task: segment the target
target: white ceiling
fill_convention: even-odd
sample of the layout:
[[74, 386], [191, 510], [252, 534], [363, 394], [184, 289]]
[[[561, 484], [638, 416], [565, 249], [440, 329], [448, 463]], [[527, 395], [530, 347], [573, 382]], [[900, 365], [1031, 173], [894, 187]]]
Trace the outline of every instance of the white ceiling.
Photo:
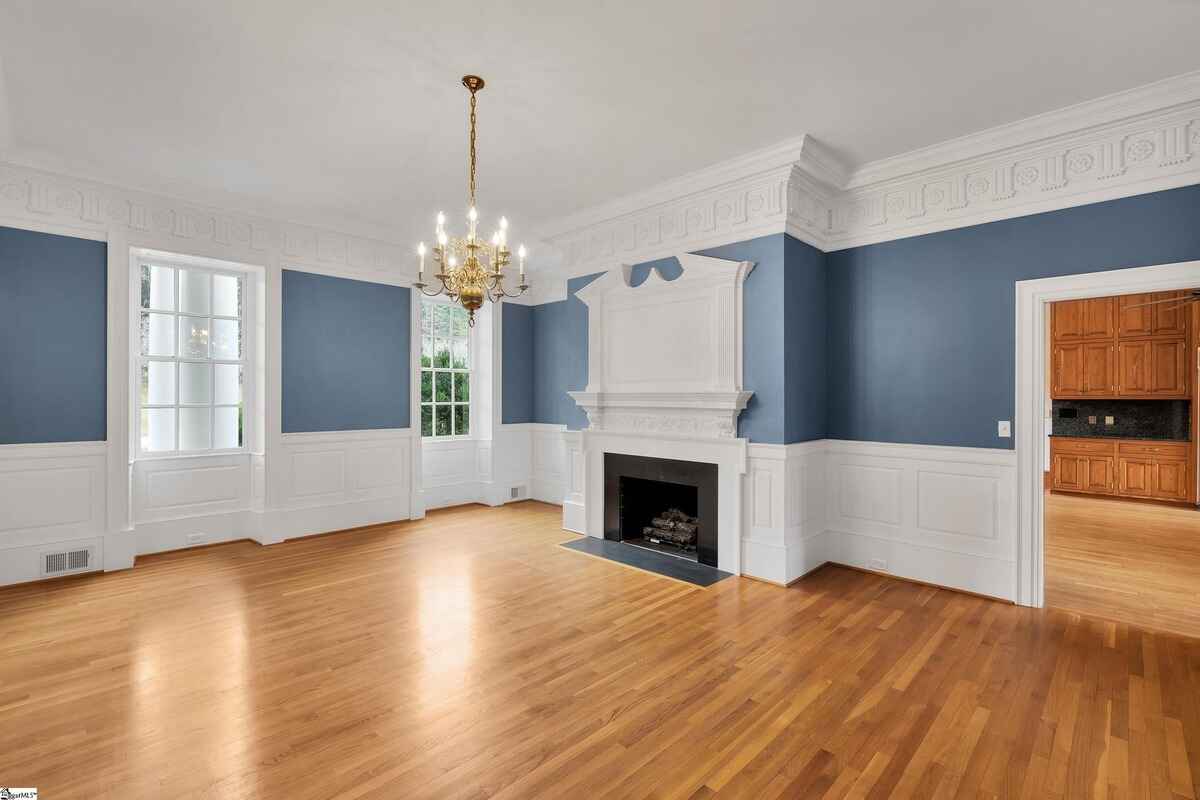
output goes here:
[[1200, 3], [1195, 0], [910, 0], [646, 1], [502, 0], [490, 3], [273, 0], [1, 0], [0, 16], [0, 157], [122, 185], [405, 241], [428, 237], [435, 211], [461, 212], [465, 197], [466, 96], [458, 77], [473, 70], [489, 80], [480, 98], [480, 207], [485, 219], [508, 213], [518, 237], [539, 223], [802, 133], [813, 135], [851, 163], [862, 163], [1200, 68]]

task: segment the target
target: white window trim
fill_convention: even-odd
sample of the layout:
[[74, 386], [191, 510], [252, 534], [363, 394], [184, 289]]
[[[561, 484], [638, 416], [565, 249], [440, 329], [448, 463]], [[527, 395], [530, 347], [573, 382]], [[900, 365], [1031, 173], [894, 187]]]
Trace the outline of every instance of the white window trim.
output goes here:
[[[200, 458], [250, 454], [255, 440], [257, 419], [254, 412], [258, 388], [256, 338], [257, 281], [253, 270], [240, 268], [229, 263], [178, 254], [161, 254], [153, 252], [136, 252], [130, 260], [130, 341], [132, 410], [130, 461]], [[178, 270], [202, 270], [211, 274], [232, 276], [242, 280], [242, 306], [240, 320], [243, 349], [240, 361], [242, 376], [242, 445], [236, 448], [195, 450], [143, 451], [141, 441], [141, 420], [143, 407], [140, 388], [142, 366], [146, 361], [167, 360], [141, 354], [141, 273], [144, 266], [170, 267], [176, 269], [176, 311], [168, 312], [175, 318], [176, 353], [179, 345], [178, 319], [181, 315], [178, 309]], [[179, 364], [201, 359], [184, 359], [177, 355], [170, 360], [176, 364], [175, 408], [178, 416]], [[177, 415], [175, 444], [178, 448], [178, 419]], [[209, 359], [206, 363], [234, 363]]]
[[469, 358], [470, 362], [468, 369], [470, 398], [468, 402], [470, 421], [470, 433], [445, 436], [421, 436], [421, 373], [423, 369], [421, 361], [423, 331], [420, 318], [425, 303], [448, 305], [459, 305], [443, 295], [433, 297], [417, 294], [417, 317], [414, 321], [413, 329], [416, 337], [416, 344], [414, 348], [416, 368], [414, 373], [416, 406], [414, 415], [416, 427], [419, 437], [425, 445], [450, 444], [475, 441], [480, 438], [477, 420], [477, 398], [478, 366], [480, 355], [479, 338], [475, 333], [475, 328], [469, 328], [468, 333]]

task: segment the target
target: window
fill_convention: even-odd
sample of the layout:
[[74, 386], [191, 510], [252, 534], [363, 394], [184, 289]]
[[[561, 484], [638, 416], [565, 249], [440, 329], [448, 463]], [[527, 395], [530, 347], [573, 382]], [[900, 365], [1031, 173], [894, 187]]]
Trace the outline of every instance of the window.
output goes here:
[[243, 392], [245, 344], [246, 275], [147, 260], [140, 264], [138, 323], [140, 338], [136, 366], [137, 392], [136, 439], [140, 454], [242, 450], [245, 441]]
[[467, 312], [461, 306], [423, 299], [421, 307], [421, 424], [422, 436], [431, 437], [463, 436], [470, 434], [470, 338]]

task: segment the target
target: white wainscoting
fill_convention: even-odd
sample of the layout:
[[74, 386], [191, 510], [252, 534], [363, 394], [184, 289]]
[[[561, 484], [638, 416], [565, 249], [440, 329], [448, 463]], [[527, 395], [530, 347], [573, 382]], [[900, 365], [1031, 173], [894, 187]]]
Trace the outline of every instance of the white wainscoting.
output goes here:
[[411, 449], [413, 442], [409, 429], [283, 434], [280, 456], [285, 466], [281, 508], [272, 510], [265, 522], [260, 541], [269, 543], [295, 537], [410, 518], [411, 513], [412, 471]]
[[786, 584], [810, 572], [831, 559], [825, 520], [826, 483], [826, 444], [823, 440], [787, 445], [749, 444], [747, 474], [743, 477], [744, 515], [742, 550], [742, 570], [744, 574], [779, 584]]
[[565, 447], [564, 466], [563, 528], [584, 535], [587, 529], [587, 522], [585, 498], [586, 486], [586, 460], [583, 448], [583, 436], [581, 431], [567, 431], [562, 434]]
[[482, 482], [480, 478], [479, 443], [473, 439], [436, 441], [427, 439], [422, 444], [423, 484], [424, 504], [427, 510], [482, 501]]
[[107, 446], [104, 442], [0, 446], [0, 585], [42, 579], [40, 555], [42, 551], [90, 546], [95, 548], [97, 570], [105, 564], [104, 547], [106, 536], [106, 474]]
[[531, 429], [531, 476], [530, 497], [545, 502], [559, 505], [563, 503], [567, 487], [566, 472], [567, 454], [565, 434], [566, 430], [565, 426], [544, 424], [532, 424]]
[[1016, 552], [1017, 512], [1016, 458], [1014, 451], [979, 448], [944, 447], [826, 440], [827, 557], [830, 561], [1009, 600], [1016, 598]]
[[253, 537], [258, 533], [251, 521], [241, 517], [251, 510], [252, 484], [252, 456], [248, 454], [204, 455], [141, 460], [133, 463], [132, 506], [139, 555]]

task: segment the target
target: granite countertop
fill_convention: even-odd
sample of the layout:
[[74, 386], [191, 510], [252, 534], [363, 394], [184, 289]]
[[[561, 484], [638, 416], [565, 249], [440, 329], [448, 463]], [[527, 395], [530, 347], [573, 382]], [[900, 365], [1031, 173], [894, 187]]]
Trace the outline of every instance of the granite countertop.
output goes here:
[[1171, 442], [1188, 443], [1191, 439], [1162, 436], [1142, 435], [1136, 436], [1108, 433], [1100, 431], [1085, 433], [1053, 433], [1049, 435], [1053, 438], [1108, 438], [1125, 440], [1130, 441], [1162, 441]]

